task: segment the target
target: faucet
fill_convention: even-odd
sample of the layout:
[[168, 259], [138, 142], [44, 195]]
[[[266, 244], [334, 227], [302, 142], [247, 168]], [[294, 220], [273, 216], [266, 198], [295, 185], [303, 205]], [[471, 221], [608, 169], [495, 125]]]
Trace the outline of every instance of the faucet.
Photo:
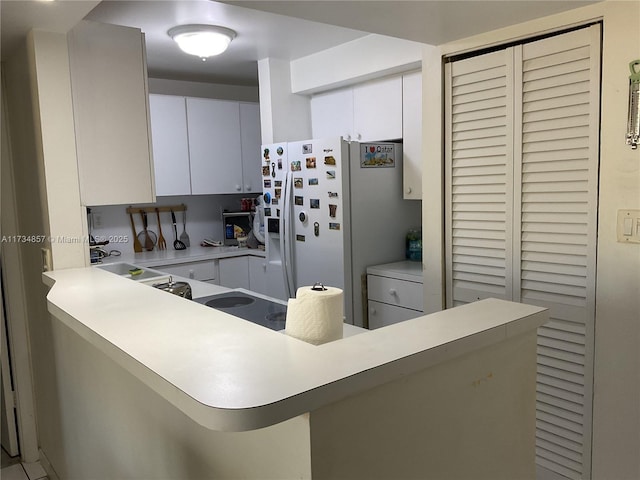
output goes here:
[[110, 255], [109, 254], [102, 246], [90, 246], [90, 257], [91, 263], [102, 263], [102, 259]]

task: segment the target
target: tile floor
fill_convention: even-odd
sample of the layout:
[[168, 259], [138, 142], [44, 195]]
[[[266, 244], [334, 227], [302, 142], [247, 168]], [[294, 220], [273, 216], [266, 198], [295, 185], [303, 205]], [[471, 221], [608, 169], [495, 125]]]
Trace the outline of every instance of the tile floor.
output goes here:
[[21, 463], [19, 457], [11, 458], [2, 448], [2, 460], [1, 464], [0, 477], [3, 480], [47, 480], [46, 473], [39, 462], [31, 463]]

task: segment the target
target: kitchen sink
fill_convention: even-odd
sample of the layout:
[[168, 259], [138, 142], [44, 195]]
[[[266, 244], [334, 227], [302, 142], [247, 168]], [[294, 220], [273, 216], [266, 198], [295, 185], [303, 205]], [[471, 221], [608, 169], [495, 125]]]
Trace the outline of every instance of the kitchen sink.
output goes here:
[[[96, 265], [95, 267], [115, 274], [123, 277], [132, 279], [137, 281], [167, 276], [161, 272], [150, 269], [139, 267], [135, 265], [123, 262], [118, 262], [116, 263]], [[138, 274], [132, 274], [131, 271], [135, 271], [140, 269], [142, 272]]]

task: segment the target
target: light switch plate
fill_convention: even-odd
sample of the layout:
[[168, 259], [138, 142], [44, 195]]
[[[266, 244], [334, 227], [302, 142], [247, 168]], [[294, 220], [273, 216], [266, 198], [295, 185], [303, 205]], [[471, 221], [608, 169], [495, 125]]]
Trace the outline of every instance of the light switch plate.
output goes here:
[[640, 210], [618, 210], [617, 223], [617, 241], [623, 243], [640, 243]]
[[48, 248], [41, 248], [42, 264], [42, 271], [45, 272], [53, 270], [51, 254], [51, 250]]

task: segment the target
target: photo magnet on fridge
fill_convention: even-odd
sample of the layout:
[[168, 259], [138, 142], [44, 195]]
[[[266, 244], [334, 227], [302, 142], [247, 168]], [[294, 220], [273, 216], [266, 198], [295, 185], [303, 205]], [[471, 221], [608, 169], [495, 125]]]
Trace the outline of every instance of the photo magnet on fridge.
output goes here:
[[275, 188], [275, 198], [279, 198], [281, 197], [282, 189], [280, 188]]
[[329, 179], [335, 179], [336, 177], [335, 171], [334, 170], [330, 170], [326, 172], [326, 178]]
[[282, 180], [275, 180], [275, 187], [282, 187]]
[[313, 153], [312, 148], [312, 144], [303, 144], [302, 147], [302, 153], [305, 154], [309, 154]]
[[334, 156], [329, 155], [324, 157], [324, 163], [325, 165], [334, 166], [336, 165], [336, 160]]
[[329, 198], [337, 198], [338, 196], [338, 192], [333, 192], [329, 191], [328, 194]]
[[309, 178], [308, 181], [308, 185], [313, 186], [318, 185], [318, 178]]
[[294, 177], [294, 188], [303, 188], [303, 178], [301, 177]]
[[294, 196], [294, 204], [299, 206], [303, 206], [304, 204], [304, 197], [302, 196]]
[[279, 200], [277, 197], [272, 199], [271, 205], [275, 205], [274, 206], [279, 204]]
[[298, 161], [292, 161], [291, 164], [291, 171], [301, 171], [301, 163], [298, 159]]
[[329, 214], [331, 218], [335, 218], [336, 217], [337, 209], [337, 204], [329, 204]]
[[278, 170], [282, 170], [282, 160], [280, 157], [277, 162], [277, 164]]
[[336, 223], [330, 222], [329, 225], [329, 229], [332, 230], [340, 230], [340, 223]]
[[284, 151], [283, 147], [280, 146], [276, 148], [278, 149], [276, 150], [278, 155], [282, 155]]
[[270, 174], [270, 167], [267, 165], [262, 167], [262, 175], [265, 176], [269, 176]]
[[306, 236], [297, 234], [296, 236], [296, 240], [301, 242], [305, 242], [305, 237]]
[[271, 208], [264, 208], [264, 215], [267, 216], [271, 216]]
[[264, 188], [271, 188], [271, 179], [265, 179], [264, 182]]
[[316, 158], [314, 157], [307, 157], [306, 160], [306, 168], [311, 169], [316, 168]]
[[263, 156], [265, 161], [269, 161], [270, 157], [269, 153], [270, 153], [269, 149], [267, 148], [265, 148], [263, 152]]
[[319, 209], [320, 207], [320, 200], [318, 199], [310, 199], [310, 208], [315, 209]]

